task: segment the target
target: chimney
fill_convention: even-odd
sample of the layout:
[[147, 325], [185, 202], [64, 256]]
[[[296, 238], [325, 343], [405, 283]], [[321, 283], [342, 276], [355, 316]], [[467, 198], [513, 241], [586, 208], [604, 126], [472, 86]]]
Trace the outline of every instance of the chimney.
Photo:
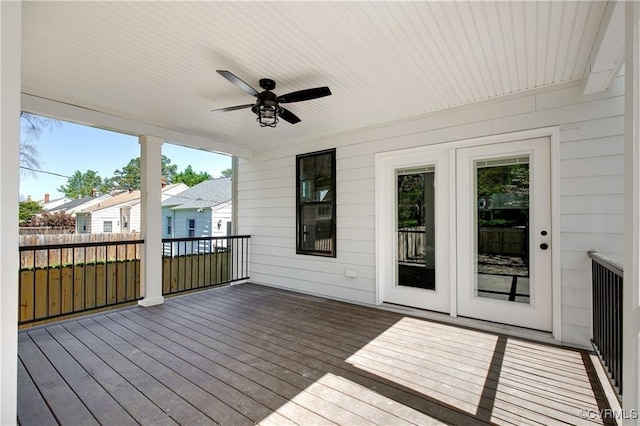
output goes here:
[[26, 200], [27, 202], [31, 202], [32, 200], [30, 195], [28, 195]]
[[94, 187], [91, 192], [91, 197], [94, 198], [97, 196], [97, 191]]
[[45, 204], [50, 202], [50, 195], [49, 193], [45, 193], [44, 196], [44, 202]]
[[166, 179], [163, 177], [161, 180], [161, 186], [162, 188], [166, 187], [167, 183], [166, 184]]

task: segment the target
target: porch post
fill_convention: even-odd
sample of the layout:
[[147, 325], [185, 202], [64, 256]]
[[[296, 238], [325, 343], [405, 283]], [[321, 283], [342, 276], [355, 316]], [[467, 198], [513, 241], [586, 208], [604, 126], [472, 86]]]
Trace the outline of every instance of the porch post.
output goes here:
[[232, 158], [232, 179], [231, 183], [232, 193], [232, 231], [231, 229], [232, 235], [239, 235], [238, 232], [238, 157], [234, 156]]
[[[624, 228], [625, 232], [624, 249], [623, 327], [623, 410], [640, 410], [640, 387], [638, 371], [640, 360], [640, 212], [640, 163], [639, 159], [640, 151], [640, 61], [640, 42], [639, 25], [640, 9], [636, 2], [629, 1], [625, 6], [626, 33], [625, 46], [625, 133], [624, 164]], [[625, 424], [635, 424], [638, 419], [627, 419]]]
[[17, 424], [17, 340], [19, 259], [18, 246], [19, 158], [21, 59], [21, 1], [14, 2], [0, 2], [0, 227], [0, 343], [0, 424], [4, 425]]
[[141, 293], [144, 297], [138, 304], [146, 307], [164, 303], [162, 292], [162, 247], [161, 186], [162, 171], [161, 167], [163, 139], [155, 136], [143, 135], [138, 139], [141, 146], [141, 236], [145, 240], [142, 252], [141, 285]]

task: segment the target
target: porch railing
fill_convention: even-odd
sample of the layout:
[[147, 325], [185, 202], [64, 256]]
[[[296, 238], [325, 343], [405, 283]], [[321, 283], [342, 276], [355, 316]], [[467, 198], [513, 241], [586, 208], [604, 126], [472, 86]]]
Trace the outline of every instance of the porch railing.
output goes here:
[[20, 246], [19, 303], [19, 325], [23, 325], [133, 302], [140, 299], [140, 247], [145, 240], [128, 240], [122, 241]]
[[420, 227], [410, 228], [403, 228], [398, 230], [398, 261], [405, 263], [418, 263], [423, 264], [425, 260], [426, 234], [425, 226]]
[[206, 288], [248, 279], [249, 275], [249, 246], [250, 236], [244, 235], [242, 236], [211, 237], [173, 238], [163, 239], [163, 295], [168, 295]]
[[588, 252], [592, 262], [592, 296], [593, 332], [592, 343], [609, 374], [611, 380], [620, 397], [623, 389], [622, 376], [622, 363], [623, 359], [622, 344], [623, 323], [622, 316], [623, 266], [610, 260], [595, 252]]

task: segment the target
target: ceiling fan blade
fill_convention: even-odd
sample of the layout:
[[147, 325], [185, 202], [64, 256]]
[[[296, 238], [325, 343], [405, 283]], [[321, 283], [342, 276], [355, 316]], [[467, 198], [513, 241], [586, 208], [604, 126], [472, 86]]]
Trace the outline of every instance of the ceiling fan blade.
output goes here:
[[293, 113], [285, 108], [279, 107], [278, 111], [278, 115], [284, 120], [292, 124], [295, 124], [301, 121], [299, 117], [298, 117]]
[[253, 96], [258, 97], [259, 93], [252, 87], [235, 75], [229, 71], [223, 70], [217, 70], [217, 73], [224, 77], [229, 81], [243, 90]]
[[279, 96], [276, 99], [277, 102], [282, 103], [289, 103], [309, 100], [318, 98], [328, 96], [332, 94], [328, 87], [318, 87], [316, 88], [306, 89], [294, 92]]
[[212, 110], [212, 112], [223, 112], [232, 111], [252, 107], [256, 104], [244, 104], [246, 105], [241, 105], [223, 108], [217, 109]]

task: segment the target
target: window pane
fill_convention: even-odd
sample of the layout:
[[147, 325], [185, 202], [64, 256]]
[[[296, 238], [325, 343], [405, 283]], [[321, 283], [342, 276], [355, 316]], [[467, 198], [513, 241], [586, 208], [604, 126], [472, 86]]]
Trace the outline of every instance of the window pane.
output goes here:
[[335, 256], [335, 235], [336, 231], [335, 216], [335, 149], [297, 156], [297, 189], [298, 193], [297, 232], [297, 252], [301, 254], [310, 254]]
[[332, 236], [333, 232], [332, 221], [333, 216], [332, 205], [328, 204], [314, 204], [302, 206], [300, 217], [300, 246], [301, 250], [331, 253], [333, 249], [333, 240]]
[[325, 153], [316, 155], [299, 158], [299, 171], [300, 197], [301, 201], [328, 201], [333, 199], [332, 187], [333, 185], [332, 165], [333, 153]]

